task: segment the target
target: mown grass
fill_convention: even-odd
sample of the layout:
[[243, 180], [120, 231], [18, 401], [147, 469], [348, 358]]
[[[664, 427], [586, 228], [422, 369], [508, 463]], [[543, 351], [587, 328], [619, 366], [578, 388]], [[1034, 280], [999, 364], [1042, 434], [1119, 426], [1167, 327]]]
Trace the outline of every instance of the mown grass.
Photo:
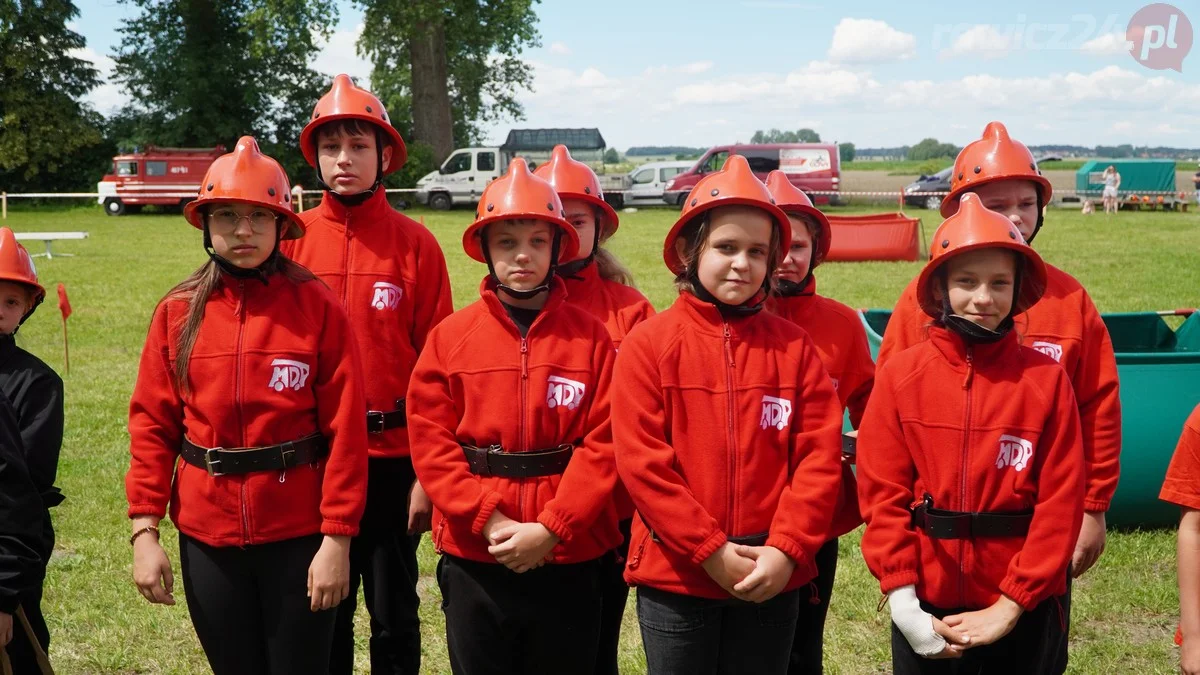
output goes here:
[[[75, 312], [71, 320], [71, 370], [67, 380], [67, 428], [58, 481], [69, 500], [55, 512], [59, 543], [47, 579], [45, 607], [54, 637], [51, 654], [60, 673], [202, 673], [208, 670], [183, 607], [148, 606], [130, 582], [130, 554], [123, 488], [127, 457], [126, 415], [138, 357], [152, 308], [164, 292], [204, 260], [199, 233], [177, 216], [105, 217], [98, 208], [10, 212], [7, 225], [19, 231], [87, 230], [90, 240], [57, 244], [58, 251], [78, 253], [78, 257], [38, 261], [39, 274], [51, 291], [50, 299], [21, 331], [21, 343], [61, 372], [63, 364], [60, 322], [53, 301], [53, 285], [66, 282]], [[1085, 217], [1066, 210], [1052, 213], [1036, 244], [1044, 256], [1084, 281], [1102, 311], [1159, 309], [1200, 304], [1200, 219], [1195, 214], [1151, 213]], [[1171, 639], [1178, 609], [1174, 580], [1174, 537], [1171, 531], [1113, 533], [1099, 566], [1076, 584], [1072, 630], [1072, 673], [1168, 673], [1177, 670]], [[858, 533], [841, 540], [841, 563], [828, 622], [826, 655], [829, 673], [887, 672], [890, 666], [887, 613], [875, 611], [880, 595], [858, 552]], [[635, 272], [641, 288], [659, 309], [669, 305], [675, 293], [661, 262], [661, 239], [676, 214], [670, 209], [626, 213], [612, 247]], [[829, 264], [819, 271], [820, 291], [855, 307], [890, 307], [920, 263]], [[459, 308], [475, 299], [484, 269], [460, 251], [460, 233], [471, 217], [467, 211], [440, 213], [413, 211], [437, 235], [445, 250]], [[435, 557], [427, 542], [421, 553], [425, 672], [449, 673], [437, 588], [432, 576]], [[641, 673], [645, 668], [630, 602], [623, 642], [623, 672]], [[366, 673], [365, 611], [360, 609], [358, 665]], [[174, 563], [178, 564], [175, 532], [166, 526], [163, 539]], [[927, 234], [937, 223], [926, 219]]]

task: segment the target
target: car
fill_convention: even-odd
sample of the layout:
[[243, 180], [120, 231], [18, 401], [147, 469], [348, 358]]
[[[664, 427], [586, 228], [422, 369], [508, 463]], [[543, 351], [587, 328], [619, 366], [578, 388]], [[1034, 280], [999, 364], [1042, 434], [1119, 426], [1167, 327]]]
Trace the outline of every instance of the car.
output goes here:
[[663, 199], [669, 204], [681, 206], [692, 188], [707, 174], [721, 169], [730, 154], [745, 156], [755, 176], [764, 181], [770, 172], [777, 169], [782, 170], [796, 187], [804, 191], [817, 204], [837, 204], [840, 179], [840, 157], [837, 145], [824, 143], [793, 143], [789, 144], [741, 144], [717, 146], [710, 149], [689, 169], [681, 173], [666, 184]]
[[625, 195], [625, 203], [640, 204], [645, 203], [664, 204], [663, 198], [666, 184], [676, 176], [692, 168], [694, 161], [667, 161], [665, 162], [650, 162], [634, 168], [629, 173], [630, 186]]
[[[950, 166], [932, 175], [922, 175], [915, 181], [904, 187], [905, 201], [906, 205], [935, 210], [940, 209], [942, 199], [950, 190], [950, 177], [954, 166]], [[923, 194], [932, 192], [940, 194]]]

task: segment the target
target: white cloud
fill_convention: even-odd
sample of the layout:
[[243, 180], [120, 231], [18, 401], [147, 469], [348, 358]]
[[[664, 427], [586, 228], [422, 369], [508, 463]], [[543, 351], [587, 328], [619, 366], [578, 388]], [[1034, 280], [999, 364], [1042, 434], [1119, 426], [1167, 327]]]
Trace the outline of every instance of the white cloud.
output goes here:
[[572, 53], [570, 48], [564, 43], [560, 41], [556, 41], [551, 43], [548, 49], [550, 54], [561, 56], [566, 56]]
[[1109, 131], [1114, 132], [1122, 132], [1131, 131], [1134, 127], [1133, 123], [1128, 121], [1119, 121], [1114, 123], [1109, 127]]
[[1013, 46], [1013, 40], [1011, 35], [1003, 35], [991, 25], [982, 24], [973, 26], [957, 36], [951, 46], [939, 53], [940, 58], [945, 59], [957, 56], [981, 56], [985, 58], [999, 58], [1005, 56]]
[[1176, 135], [1185, 133], [1185, 130], [1176, 127], [1168, 123], [1160, 123], [1153, 128], [1156, 133], [1167, 135]]
[[1107, 56], [1128, 54], [1132, 44], [1125, 39], [1125, 33], [1115, 32], [1101, 35], [1085, 42], [1080, 47], [1080, 51], [1093, 56]]
[[691, 75], [704, 73], [712, 69], [715, 64], [711, 61], [699, 61], [678, 65], [661, 65], [648, 67], [643, 73], [643, 76], [654, 76], [674, 73]]
[[913, 58], [916, 52], [916, 39], [912, 34], [901, 32], [882, 21], [870, 19], [843, 18], [835, 27], [831, 45], [828, 51], [828, 58], [834, 62], [847, 63], [879, 63]]
[[98, 72], [98, 78], [101, 84], [88, 93], [83, 99], [90, 104], [99, 112], [105, 115], [111, 114], [128, 102], [128, 98], [123, 89], [113, 78], [115, 62], [109, 55], [100, 54], [88, 46], [68, 51], [70, 56], [91, 62]]
[[338, 30], [333, 32], [320, 48], [312, 63], [312, 69], [332, 77], [339, 74], [346, 73], [353, 77], [358, 85], [369, 88], [372, 67], [366, 59], [358, 55], [356, 44], [365, 26], [360, 22], [351, 30]]

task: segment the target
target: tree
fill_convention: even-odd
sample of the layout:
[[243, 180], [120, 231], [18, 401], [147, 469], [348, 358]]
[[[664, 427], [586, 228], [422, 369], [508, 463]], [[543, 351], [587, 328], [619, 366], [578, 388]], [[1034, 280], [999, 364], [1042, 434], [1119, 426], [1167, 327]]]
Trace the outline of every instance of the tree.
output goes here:
[[336, 17], [333, 0], [120, 0], [137, 7], [141, 13], [118, 30], [124, 35], [115, 58], [115, 76], [130, 92], [134, 103], [118, 113], [114, 130], [124, 135], [115, 138], [119, 143], [200, 146], [223, 144], [232, 149], [239, 135], [250, 134], [294, 176], [306, 166], [296, 143], [317, 99], [329, 85], [329, 79], [307, 66]]
[[750, 140], [750, 144], [796, 143], [820, 143], [820, 137], [818, 133], [808, 128], [803, 128], [796, 131], [783, 131], [773, 128], [765, 132], [761, 130], [756, 131]]
[[66, 25], [80, 13], [70, 0], [31, 0], [20, 2], [0, 1], [0, 183], [7, 191], [70, 189], [95, 180], [96, 151], [102, 144], [103, 118], [79, 100], [98, 84], [98, 75], [91, 63], [71, 54], [85, 46], [85, 39]]
[[531, 0], [356, 0], [364, 9], [364, 30], [358, 45], [360, 52], [372, 61], [372, 87], [393, 114], [393, 121], [405, 136], [432, 146], [434, 163], [441, 163], [455, 147], [474, 143], [485, 125], [507, 118], [519, 119], [524, 115], [517, 93], [532, 86], [532, 67], [519, 57], [525, 48], [540, 45]]
[[958, 154], [959, 148], [952, 144], [939, 142], [933, 138], [925, 138], [908, 150], [907, 159], [918, 161], [943, 158], [953, 158]]
[[856, 151], [855, 144], [850, 142], [840, 143], [838, 147], [839, 149], [839, 157], [841, 162], [852, 162], [856, 155]]
[[618, 151], [614, 148], [610, 148], [605, 152], [603, 160], [605, 164], [615, 164], [620, 163], [621, 160]]

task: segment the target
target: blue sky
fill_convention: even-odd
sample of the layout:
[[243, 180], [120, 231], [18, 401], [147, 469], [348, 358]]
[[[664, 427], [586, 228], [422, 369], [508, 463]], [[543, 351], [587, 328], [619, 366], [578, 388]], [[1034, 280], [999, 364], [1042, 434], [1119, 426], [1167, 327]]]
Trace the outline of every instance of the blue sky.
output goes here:
[[[1200, 48], [1192, 49], [1182, 61], [1182, 72], [1145, 68], [1130, 55], [1124, 41], [1127, 24], [1144, 2], [1049, 3], [1020, 1], [1000, 3], [848, 3], [775, 0], [709, 1], [611, 0], [601, 3], [548, 0], [536, 6], [543, 46], [523, 54], [536, 73], [532, 91], [522, 94], [526, 120], [497, 124], [488, 134], [499, 142], [511, 127], [596, 126], [611, 146], [623, 149], [633, 145], [707, 145], [748, 139], [755, 129], [813, 127], [826, 139], [871, 146], [912, 144], [927, 136], [962, 144], [977, 136], [990, 119], [1005, 121], [1014, 135], [1028, 143], [1200, 145]], [[120, 24], [135, 12], [115, 0], [80, 0], [81, 16], [74, 27], [89, 40], [85, 53], [108, 76]], [[354, 42], [361, 27], [361, 10], [343, 1], [334, 34], [313, 61], [322, 73], [348, 72], [362, 82], [369, 80], [369, 65], [354, 53]], [[109, 82], [90, 96], [103, 113], [124, 100], [118, 85]], [[1183, 17], [1200, 29], [1200, 4], [1180, 3]]]

